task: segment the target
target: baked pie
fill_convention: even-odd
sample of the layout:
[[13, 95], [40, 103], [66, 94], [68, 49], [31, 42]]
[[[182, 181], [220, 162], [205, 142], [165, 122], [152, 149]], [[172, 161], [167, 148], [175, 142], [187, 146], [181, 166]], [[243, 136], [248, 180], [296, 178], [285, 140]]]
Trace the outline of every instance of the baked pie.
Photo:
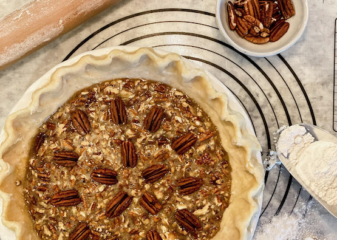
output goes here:
[[263, 168], [256, 158], [259, 146], [255, 138], [247, 133], [242, 124], [242, 116], [229, 109], [224, 94], [216, 93], [203, 71], [187, 70], [185, 60], [175, 54], [160, 55], [152, 50], [143, 48], [131, 53], [120, 50], [115, 50], [102, 57], [85, 56], [72, 66], [61, 67], [53, 73], [46, 85], [35, 91], [31, 106], [11, 115], [6, 122], [5, 130], [7, 135], [1, 147], [0, 193], [4, 200], [3, 222], [9, 228], [15, 230], [18, 239], [78, 240], [93, 239], [145, 239], [149, 240], [170, 239], [247, 239], [251, 237], [247, 230], [253, 217], [260, 210], [255, 196], [263, 189]]

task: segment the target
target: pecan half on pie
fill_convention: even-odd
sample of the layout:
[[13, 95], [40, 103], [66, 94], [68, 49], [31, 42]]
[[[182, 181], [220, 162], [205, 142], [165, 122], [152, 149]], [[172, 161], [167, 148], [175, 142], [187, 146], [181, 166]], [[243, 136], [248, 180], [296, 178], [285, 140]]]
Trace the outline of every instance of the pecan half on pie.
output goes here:
[[37, 232], [41, 239], [68, 239], [73, 240], [96, 239], [146, 239], [150, 240], [169, 239], [212, 239], [220, 229], [220, 225], [224, 212], [228, 206], [231, 190], [230, 167], [227, 154], [221, 143], [218, 131], [206, 113], [190, 98], [182, 92], [167, 85], [152, 81], [137, 79], [118, 79], [96, 84], [77, 93], [42, 124], [31, 146], [27, 175], [27, 179], [24, 183], [24, 195]]

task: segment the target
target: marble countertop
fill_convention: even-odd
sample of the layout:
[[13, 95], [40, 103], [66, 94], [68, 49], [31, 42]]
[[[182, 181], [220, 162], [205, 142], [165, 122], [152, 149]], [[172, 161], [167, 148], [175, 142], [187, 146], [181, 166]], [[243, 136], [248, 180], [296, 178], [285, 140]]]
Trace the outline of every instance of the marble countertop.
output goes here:
[[[227, 86], [240, 99], [252, 120], [265, 157], [269, 149], [274, 149], [274, 132], [281, 126], [304, 122], [314, 124], [327, 130], [337, 136], [334, 126], [334, 98], [334, 75], [335, 21], [337, 17], [337, 0], [309, 0], [310, 17], [307, 29], [301, 39], [290, 49], [276, 56], [265, 58], [248, 57], [240, 54], [229, 46], [218, 30], [215, 18], [215, 0], [172, 0], [168, 1], [156, 0], [124, 0], [118, 4], [7, 69], [0, 72], [0, 127], [2, 127], [8, 114], [24, 92], [31, 84], [56, 64], [67, 58], [89, 50], [117, 45], [149, 46], [175, 52], [185, 56], [211, 72]], [[278, 239], [282, 240], [303, 239], [337, 239], [336, 220], [322, 207], [292, 178], [283, 166], [273, 168], [267, 175], [262, 212], [255, 239], [260, 240]], [[0, 17], [21, 6], [31, 0], [14, 1], [0, 0]]]

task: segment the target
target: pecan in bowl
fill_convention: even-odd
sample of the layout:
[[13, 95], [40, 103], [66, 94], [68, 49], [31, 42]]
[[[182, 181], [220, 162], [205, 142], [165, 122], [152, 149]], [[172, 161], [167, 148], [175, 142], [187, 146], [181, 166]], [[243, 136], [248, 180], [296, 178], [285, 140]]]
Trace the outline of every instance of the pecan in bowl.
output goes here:
[[227, 2], [227, 7], [228, 21], [230, 29], [237, 32], [239, 36], [255, 44], [262, 44], [270, 42], [275, 42], [281, 39], [287, 32], [290, 25], [286, 20], [292, 17], [296, 14], [292, 0], [267, 0], [263, 1], [255, 0], [237, 0], [233, 3], [230, 1]]

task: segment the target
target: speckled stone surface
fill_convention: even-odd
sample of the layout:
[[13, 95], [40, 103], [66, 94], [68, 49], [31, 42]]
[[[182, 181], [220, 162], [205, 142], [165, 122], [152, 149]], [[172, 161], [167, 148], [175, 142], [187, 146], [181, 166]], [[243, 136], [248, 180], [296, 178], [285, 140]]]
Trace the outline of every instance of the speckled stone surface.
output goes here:
[[[6, 117], [28, 87], [48, 70], [60, 62], [77, 46], [79, 47], [71, 56], [93, 49], [122, 44], [128, 45], [157, 47], [164, 50], [176, 52], [189, 58], [208, 70], [224, 83], [241, 101], [251, 118], [265, 155], [269, 148], [273, 148], [273, 134], [280, 126], [303, 122], [316, 124], [337, 136], [333, 128], [334, 51], [335, 20], [337, 16], [337, 0], [309, 0], [310, 15], [307, 29], [301, 39], [290, 49], [277, 56], [263, 58], [245, 57], [230, 48], [218, 30], [214, 16], [216, 0], [124, 0], [111, 8], [45, 47], [0, 73], [0, 128], [4, 124]], [[255, 239], [262, 240], [268, 239], [263, 230], [271, 227], [269, 222], [288, 214], [297, 219], [298, 225], [293, 229], [296, 233], [276, 239], [304, 239], [310, 237], [314, 239], [337, 239], [336, 220], [307, 193], [289, 174], [283, 167], [275, 167], [268, 175], [260, 221]], [[29, 0], [16, 1], [0, 0], [0, 17], [29, 1]], [[0, 228], [0, 240], [6, 240], [5, 236], [1, 236]], [[81, 46], [77, 45], [87, 38]], [[105, 30], [99, 30], [109, 24]], [[89, 36], [98, 30], [95, 35]]]

